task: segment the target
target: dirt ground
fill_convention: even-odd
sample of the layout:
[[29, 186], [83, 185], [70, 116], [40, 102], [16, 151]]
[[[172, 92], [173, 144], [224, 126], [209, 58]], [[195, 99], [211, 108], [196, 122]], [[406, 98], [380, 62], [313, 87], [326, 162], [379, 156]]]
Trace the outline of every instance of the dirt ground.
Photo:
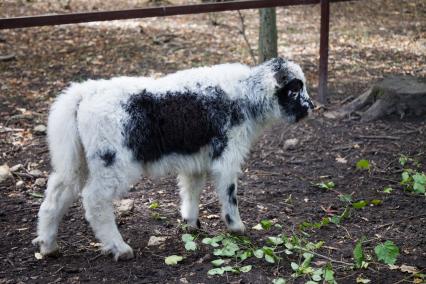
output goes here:
[[[36, 216], [50, 167], [45, 134], [34, 129], [39, 124], [45, 125], [49, 106], [56, 95], [72, 81], [123, 75], [145, 75], [156, 76], [189, 67], [228, 62], [253, 63], [241, 34], [239, 17], [234, 11], [221, 14], [185, 16], [155, 19], [59, 26], [0, 31], [0, 55], [15, 54], [11, 61], [0, 61], [0, 165], [23, 165], [0, 185], [0, 283], [127, 283], [269, 283], [277, 277], [284, 277], [291, 283], [306, 283], [304, 278], [291, 279], [290, 257], [281, 261], [279, 265], [251, 258], [246, 262], [254, 267], [249, 273], [207, 276], [214, 256], [205, 245], [195, 252], [186, 252], [180, 240], [182, 233], [178, 208], [179, 202], [175, 178], [144, 179], [134, 186], [127, 197], [135, 200], [135, 207], [129, 215], [118, 217], [120, 231], [135, 251], [135, 259], [118, 263], [100, 253], [97, 241], [84, 218], [81, 203], [76, 203], [65, 217], [59, 232], [60, 257], [37, 260], [31, 241], [35, 236]], [[401, 249], [396, 265], [407, 264], [424, 273], [426, 266], [426, 197], [405, 191], [400, 184], [401, 167], [397, 160], [402, 153], [422, 163], [418, 171], [426, 171], [426, 118], [390, 117], [376, 122], [360, 123], [356, 116], [337, 121], [327, 119], [318, 111], [314, 116], [295, 125], [278, 124], [266, 131], [256, 144], [244, 167], [239, 183], [238, 195], [242, 219], [250, 229], [264, 219], [273, 219], [284, 227], [267, 231], [248, 230], [247, 235], [253, 242], [261, 244], [268, 236], [279, 234], [301, 234], [300, 225], [304, 222], [318, 222], [323, 218], [343, 211], [347, 205], [338, 199], [338, 194], [353, 194], [353, 201], [381, 199], [381, 204], [352, 211], [351, 215], [339, 225], [330, 224], [319, 229], [304, 229], [308, 240], [325, 242], [319, 253], [333, 259], [352, 263], [355, 243], [364, 235], [368, 241], [363, 247], [371, 254], [375, 244], [390, 239]], [[330, 108], [338, 108], [342, 101], [358, 95], [375, 80], [388, 74], [409, 74], [425, 78], [426, 22], [426, 2], [387, 0], [332, 4], [330, 64]], [[306, 73], [312, 96], [316, 96], [319, 36], [319, 6], [278, 8], [279, 55], [299, 61]], [[74, 0], [69, 8], [60, 5], [61, 1], [5, 2], [0, 5], [0, 17], [26, 15], [50, 12], [130, 8], [138, 5], [138, 1], [123, 1], [113, 7], [106, 1], [86, 1]], [[374, 283], [413, 283], [413, 275], [372, 260], [368, 269], [353, 270], [333, 263], [337, 283], [355, 283], [360, 275]], [[224, 223], [218, 219], [219, 204], [212, 188], [209, 184], [203, 193], [200, 212], [202, 227], [212, 235], [225, 231]], [[255, 11], [243, 11], [252, 48], [256, 48], [257, 19]], [[149, 236], [168, 236], [165, 246], [147, 247]], [[176, 266], [166, 266], [163, 258], [173, 254], [182, 255], [186, 258]], [[336, 185], [335, 190], [322, 190], [311, 184], [332, 179]], [[360, 159], [368, 159], [372, 166], [370, 171], [357, 170], [355, 164]], [[300, 143], [293, 149], [284, 149], [285, 140], [296, 137]], [[157, 200], [160, 206], [153, 212], [148, 206]], [[387, 185], [395, 189], [390, 194], [382, 191]], [[211, 18], [216, 17], [220, 25], [211, 25]]]

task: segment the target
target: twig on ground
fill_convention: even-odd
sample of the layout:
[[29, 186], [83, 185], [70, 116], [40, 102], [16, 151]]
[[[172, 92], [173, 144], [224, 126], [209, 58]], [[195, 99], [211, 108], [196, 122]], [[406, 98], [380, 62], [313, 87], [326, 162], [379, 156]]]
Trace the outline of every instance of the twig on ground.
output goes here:
[[412, 216], [398, 220], [399, 221], [395, 221], [381, 225], [375, 228], [378, 229], [388, 226], [397, 224], [411, 219], [425, 217], [426, 215], [426, 213], [423, 214]]
[[371, 178], [379, 180], [384, 181], [390, 182], [398, 184], [400, 182], [392, 179], [386, 178], [375, 176], [371, 176]]
[[355, 138], [366, 139], [375, 139], [392, 140], [400, 140], [400, 137], [394, 136], [378, 135], [377, 136], [373, 135], [370, 136], [366, 135], [357, 135], [359, 136], [355, 136]]
[[[318, 253], [314, 251], [308, 250], [298, 246], [294, 248], [296, 249], [305, 252], [310, 253], [314, 255], [327, 260], [331, 262], [338, 263], [348, 266], [353, 266], [354, 264], [343, 261], [338, 260], [334, 259], [322, 254]], [[283, 251], [278, 251], [277, 254], [285, 252]]]

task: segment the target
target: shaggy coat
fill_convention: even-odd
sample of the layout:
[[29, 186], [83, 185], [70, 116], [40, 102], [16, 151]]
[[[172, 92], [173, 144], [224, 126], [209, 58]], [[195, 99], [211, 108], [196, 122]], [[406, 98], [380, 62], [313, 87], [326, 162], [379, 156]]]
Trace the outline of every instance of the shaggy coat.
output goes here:
[[280, 118], [295, 122], [306, 116], [313, 105], [307, 93], [305, 78], [300, 67], [291, 61], [276, 58], [253, 68], [239, 64], [226, 64], [185, 70], [156, 79], [143, 77], [121, 77], [73, 84], [58, 97], [51, 110], [48, 123], [48, 140], [53, 170], [49, 177], [46, 195], [39, 212], [38, 237], [32, 242], [39, 245], [41, 253], [47, 255], [57, 250], [56, 237], [60, 220], [74, 200], [81, 194], [85, 210], [85, 215], [97, 238], [102, 242], [104, 251], [112, 253], [115, 259], [133, 258], [133, 250], [123, 240], [116, 226], [112, 201], [126, 193], [130, 185], [138, 180], [141, 175], [162, 175], [176, 172], [180, 189], [182, 218], [191, 226], [198, 226], [199, 197], [207, 175], [212, 177], [222, 208], [222, 217], [230, 231], [242, 232], [245, 228], [240, 218], [237, 203], [237, 178], [244, 160], [254, 140], [269, 123]]

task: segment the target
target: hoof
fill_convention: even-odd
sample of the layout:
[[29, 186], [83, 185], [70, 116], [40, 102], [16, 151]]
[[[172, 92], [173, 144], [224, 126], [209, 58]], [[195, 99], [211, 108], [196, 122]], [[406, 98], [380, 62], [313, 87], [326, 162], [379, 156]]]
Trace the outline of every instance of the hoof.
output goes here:
[[38, 246], [40, 249], [40, 253], [44, 256], [57, 256], [59, 253], [59, 249], [58, 245], [56, 241], [48, 241], [44, 240], [40, 237], [38, 237], [33, 240], [32, 239], [32, 244]]
[[227, 227], [228, 231], [236, 234], [244, 235], [246, 232], [246, 227], [241, 222], [241, 225], [237, 227], [231, 226], [233, 227], [229, 226]]
[[228, 214], [226, 214], [224, 219], [227, 226], [228, 231], [239, 234], [243, 234], [247, 231], [246, 230], [245, 226], [241, 220], [235, 220]]
[[128, 260], [134, 258], [134, 255], [133, 250], [130, 246], [123, 242], [122, 244], [107, 246], [105, 246], [101, 251], [105, 254], [112, 254], [115, 261], [124, 260]]
[[182, 221], [190, 227], [190, 228], [197, 229], [201, 229], [201, 223], [199, 219], [193, 220], [189, 220], [185, 219]]

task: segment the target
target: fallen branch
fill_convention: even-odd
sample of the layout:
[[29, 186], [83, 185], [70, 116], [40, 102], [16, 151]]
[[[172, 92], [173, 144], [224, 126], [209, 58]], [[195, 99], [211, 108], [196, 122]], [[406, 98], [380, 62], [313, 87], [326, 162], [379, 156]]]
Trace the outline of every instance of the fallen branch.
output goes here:
[[5, 61], [10, 61], [16, 59], [16, 55], [14, 54], [9, 54], [7, 55], [0, 55], [0, 61], [7, 62]]

